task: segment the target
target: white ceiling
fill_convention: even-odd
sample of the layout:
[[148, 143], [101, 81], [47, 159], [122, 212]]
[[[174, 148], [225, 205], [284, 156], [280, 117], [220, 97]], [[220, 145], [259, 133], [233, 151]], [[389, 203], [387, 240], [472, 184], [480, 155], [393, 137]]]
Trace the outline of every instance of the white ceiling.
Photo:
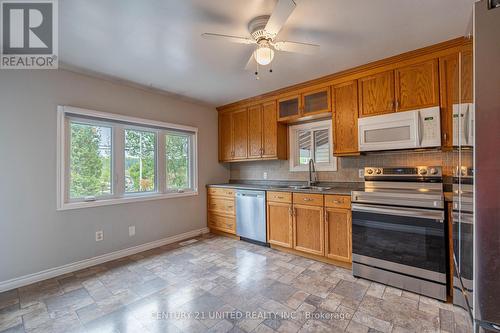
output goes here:
[[251, 45], [235, 44], [202, 39], [199, 34], [206, 32], [228, 34], [248, 37], [247, 24], [254, 17], [271, 13], [277, 0], [68, 0], [61, 0], [59, 9], [60, 59], [65, 65], [145, 85], [215, 105], [225, 104], [376, 60], [464, 35], [470, 27], [473, 0], [297, 0], [297, 7], [278, 36], [278, 39], [321, 44], [319, 55], [310, 56], [278, 52], [272, 64], [273, 73], [262, 73], [260, 80], [255, 80], [253, 72], [244, 71], [244, 67], [253, 49]]

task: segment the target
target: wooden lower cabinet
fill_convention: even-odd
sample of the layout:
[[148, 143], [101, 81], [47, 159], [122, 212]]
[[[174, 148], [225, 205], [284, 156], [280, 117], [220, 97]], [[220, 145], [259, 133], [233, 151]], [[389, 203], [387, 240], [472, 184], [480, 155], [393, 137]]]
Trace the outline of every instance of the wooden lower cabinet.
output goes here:
[[313, 206], [298, 204], [293, 204], [293, 248], [300, 251], [322, 256], [324, 255], [324, 222], [323, 207], [319, 206]]
[[229, 233], [234, 234], [236, 233], [236, 227], [235, 218], [231, 216], [228, 216], [211, 212], [209, 212], [208, 215], [208, 224], [209, 228], [215, 229]]
[[350, 209], [336, 208], [325, 208], [325, 256], [332, 259], [347, 262], [351, 262], [352, 258], [352, 224], [351, 211]]
[[268, 243], [277, 245], [288, 248], [292, 248], [293, 229], [292, 210], [292, 203], [274, 202], [267, 201], [267, 227]]
[[276, 246], [280, 249], [315, 259], [344, 266], [349, 268], [352, 261], [352, 228], [351, 203], [349, 195], [330, 195], [278, 192], [267, 192], [267, 229], [268, 241], [272, 246]]
[[236, 231], [235, 204], [235, 193], [234, 189], [228, 188], [209, 187], [207, 193], [207, 208], [208, 212], [207, 217], [207, 226], [212, 230], [221, 231], [225, 233], [235, 235]]

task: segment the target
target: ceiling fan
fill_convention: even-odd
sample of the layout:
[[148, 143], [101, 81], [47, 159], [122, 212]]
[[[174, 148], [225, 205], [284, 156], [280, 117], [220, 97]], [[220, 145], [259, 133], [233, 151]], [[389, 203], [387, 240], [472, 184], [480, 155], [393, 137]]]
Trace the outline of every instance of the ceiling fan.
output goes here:
[[[251, 37], [240, 37], [236, 36], [212, 33], [203, 33], [201, 36], [207, 39], [219, 40], [236, 43], [245, 44], [251, 44], [255, 45], [255, 49], [245, 67], [246, 70], [251, 68], [254, 58], [258, 65], [266, 66], [272, 62], [274, 57], [275, 51], [281, 51], [305, 54], [316, 54], [319, 50], [319, 45], [307, 43], [284, 41], [277, 40], [276, 37], [295, 8], [296, 4], [294, 0], [279, 0], [271, 15], [258, 16], [250, 21], [248, 25], [248, 29]], [[254, 73], [258, 76], [258, 70]]]

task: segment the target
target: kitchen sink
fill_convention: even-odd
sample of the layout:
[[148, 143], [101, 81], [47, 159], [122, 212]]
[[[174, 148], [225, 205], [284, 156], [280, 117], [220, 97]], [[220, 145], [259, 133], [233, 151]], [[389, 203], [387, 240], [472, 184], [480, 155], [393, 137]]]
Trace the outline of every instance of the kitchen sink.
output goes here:
[[309, 190], [307, 189], [313, 190], [322, 191], [331, 189], [331, 187], [313, 186], [312, 186], [293, 185], [288, 187], [289, 188], [297, 190]]

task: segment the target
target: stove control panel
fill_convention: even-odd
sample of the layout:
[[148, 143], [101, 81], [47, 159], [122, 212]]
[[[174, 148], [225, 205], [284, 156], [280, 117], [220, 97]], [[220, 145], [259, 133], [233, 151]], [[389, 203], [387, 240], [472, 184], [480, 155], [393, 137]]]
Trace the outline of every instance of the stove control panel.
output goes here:
[[401, 167], [397, 168], [391, 167], [385, 168], [369, 167], [365, 167], [365, 171], [364, 173], [365, 177], [389, 176], [402, 177], [442, 177], [442, 168], [439, 166], [419, 166], [417, 167]]

